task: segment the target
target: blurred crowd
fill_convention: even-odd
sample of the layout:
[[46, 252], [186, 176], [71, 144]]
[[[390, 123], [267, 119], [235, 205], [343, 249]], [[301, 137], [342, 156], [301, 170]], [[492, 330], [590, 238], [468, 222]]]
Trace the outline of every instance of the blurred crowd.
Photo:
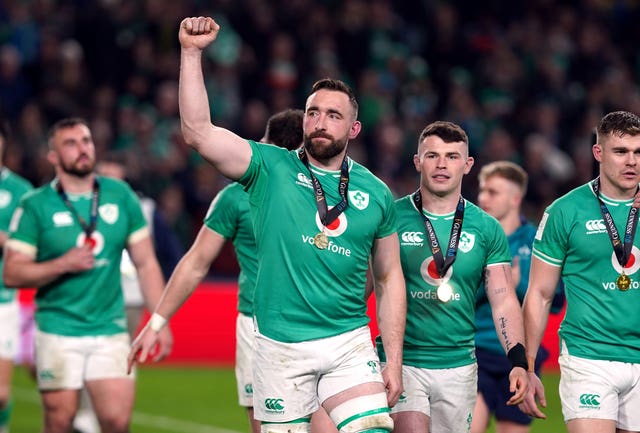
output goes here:
[[[222, 27], [218, 40], [205, 55], [207, 86], [214, 122], [251, 139], [261, 139], [268, 116], [287, 107], [304, 108], [304, 96], [316, 79], [329, 76], [343, 79], [356, 89], [364, 131], [350, 146], [350, 155], [386, 181], [398, 197], [416, 188], [417, 180], [412, 160], [420, 130], [435, 119], [456, 121], [468, 132], [476, 169], [465, 180], [464, 195], [476, 201], [476, 172], [483, 163], [504, 158], [522, 164], [529, 174], [530, 184], [524, 207], [527, 216], [536, 223], [544, 207], [561, 194], [593, 177], [593, 128], [605, 112], [622, 109], [640, 114], [640, 27], [633, 24], [640, 15], [639, 3], [620, 0], [555, 1], [547, 0], [482, 1], [296, 0], [6, 0], [0, 3], [0, 116], [9, 122], [13, 135], [5, 156], [5, 164], [38, 185], [50, 180], [53, 174], [46, 160], [46, 131], [53, 122], [64, 116], [82, 116], [90, 121], [98, 154], [118, 152], [127, 162], [128, 179], [134, 188], [153, 198], [186, 248], [192, 241], [213, 196], [228, 182], [186, 146], [181, 137], [177, 95], [179, 64], [178, 24], [185, 15], [212, 15]], [[233, 262], [218, 264], [220, 273], [233, 272]]]

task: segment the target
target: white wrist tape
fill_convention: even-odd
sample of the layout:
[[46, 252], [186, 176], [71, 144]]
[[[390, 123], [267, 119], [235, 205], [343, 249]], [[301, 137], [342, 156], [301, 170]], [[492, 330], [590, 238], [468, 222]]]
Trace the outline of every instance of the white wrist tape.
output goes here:
[[164, 328], [167, 324], [167, 320], [162, 316], [159, 314], [154, 312], [151, 317], [149, 321], [149, 325], [150, 329], [156, 332], [158, 332]]

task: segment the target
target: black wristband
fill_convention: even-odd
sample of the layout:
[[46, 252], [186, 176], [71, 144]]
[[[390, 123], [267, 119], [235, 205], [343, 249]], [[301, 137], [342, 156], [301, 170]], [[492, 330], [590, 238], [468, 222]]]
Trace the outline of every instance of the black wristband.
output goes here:
[[518, 343], [507, 352], [507, 356], [513, 367], [522, 367], [525, 371], [528, 369], [528, 365], [525, 348], [521, 343]]

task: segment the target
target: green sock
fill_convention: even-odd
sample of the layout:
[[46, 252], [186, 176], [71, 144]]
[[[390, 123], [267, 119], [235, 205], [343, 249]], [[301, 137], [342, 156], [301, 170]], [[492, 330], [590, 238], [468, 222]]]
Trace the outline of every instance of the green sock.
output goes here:
[[0, 426], [5, 426], [9, 424], [9, 421], [10, 417], [13, 407], [13, 400], [10, 399], [7, 405], [4, 409], [0, 409]]

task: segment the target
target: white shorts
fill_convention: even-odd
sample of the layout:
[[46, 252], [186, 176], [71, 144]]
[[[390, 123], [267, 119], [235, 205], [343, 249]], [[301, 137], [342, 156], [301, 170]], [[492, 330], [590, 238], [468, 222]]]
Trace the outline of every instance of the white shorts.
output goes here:
[[477, 395], [477, 384], [478, 370], [477, 363], [464, 366], [446, 369], [427, 369], [403, 365], [403, 382], [404, 390], [399, 401], [391, 410], [392, 415], [410, 411], [420, 412], [430, 417], [431, 421], [431, 431], [441, 433], [447, 432], [458, 433], [470, 431], [471, 419]]
[[72, 337], [46, 333], [36, 330], [35, 341], [35, 352], [38, 386], [40, 390], [75, 389], [82, 389], [85, 381], [114, 378], [127, 378], [134, 379], [134, 374], [127, 375], [127, 359], [130, 347], [130, 339], [127, 333], [103, 336]]
[[563, 342], [559, 361], [561, 376], [559, 390], [565, 422], [575, 418], [588, 419], [600, 419], [615, 420], [617, 429], [633, 431], [640, 431], [640, 364], [636, 364], [613, 361], [587, 359], [569, 355], [565, 344]]
[[286, 422], [310, 416], [324, 400], [347, 389], [360, 384], [374, 382], [382, 383], [379, 360], [372, 344], [369, 328], [365, 326], [343, 334], [327, 338], [297, 343], [283, 343], [272, 340], [257, 332], [254, 356], [254, 415], [256, 419], [268, 422]]
[[253, 321], [252, 317], [239, 313], [236, 320], [236, 350], [235, 371], [237, 386], [239, 405], [245, 407], [253, 407], [253, 369], [252, 369], [255, 338]]
[[0, 358], [7, 359], [13, 361], [17, 355], [20, 338], [19, 304], [16, 298], [14, 301], [6, 303], [0, 303]]

